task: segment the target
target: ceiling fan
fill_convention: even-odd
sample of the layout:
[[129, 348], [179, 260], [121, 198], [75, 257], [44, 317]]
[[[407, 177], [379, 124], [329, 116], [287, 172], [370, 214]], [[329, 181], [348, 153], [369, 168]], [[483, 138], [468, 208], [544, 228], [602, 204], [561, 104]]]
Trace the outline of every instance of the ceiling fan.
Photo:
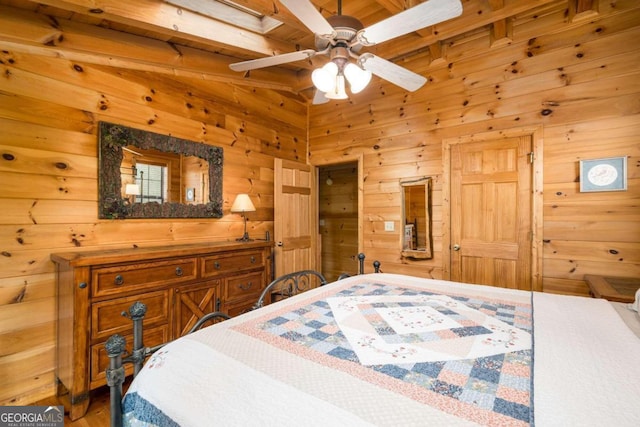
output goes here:
[[317, 55], [328, 55], [331, 61], [313, 72], [312, 79], [317, 90], [313, 103], [317, 104], [333, 99], [346, 99], [345, 80], [349, 83], [351, 92], [356, 93], [365, 88], [373, 74], [409, 91], [414, 91], [426, 84], [426, 78], [394, 63], [370, 53], [359, 53], [362, 47], [372, 46], [444, 21], [459, 16], [462, 12], [461, 0], [429, 0], [365, 28], [359, 20], [353, 17], [341, 14], [341, 0], [338, 0], [338, 14], [325, 19], [309, 0], [278, 0], [315, 34], [316, 50], [309, 49], [230, 64], [230, 68], [235, 71], [246, 71], [308, 59]]

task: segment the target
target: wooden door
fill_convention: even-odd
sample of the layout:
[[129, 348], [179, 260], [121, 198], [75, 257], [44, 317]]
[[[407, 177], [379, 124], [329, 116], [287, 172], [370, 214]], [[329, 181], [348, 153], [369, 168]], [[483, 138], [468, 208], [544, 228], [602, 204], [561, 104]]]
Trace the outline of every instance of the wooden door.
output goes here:
[[531, 290], [532, 212], [532, 136], [514, 137], [452, 145], [450, 158], [451, 280], [472, 283], [527, 290]]
[[317, 269], [316, 263], [317, 243], [317, 205], [315, 167], [302, 163], [276, 158], [274, 168], [274, 239], [276, 244], [274, 252], [275, 260], [275, 277], [292, 272], [307, 269]]

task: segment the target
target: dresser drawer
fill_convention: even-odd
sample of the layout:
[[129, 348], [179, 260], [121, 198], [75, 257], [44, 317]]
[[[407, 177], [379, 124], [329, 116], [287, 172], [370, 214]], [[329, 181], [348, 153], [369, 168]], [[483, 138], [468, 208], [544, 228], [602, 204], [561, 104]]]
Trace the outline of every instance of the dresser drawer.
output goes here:
[[[106, 376], [105, 371], [109, 365], [110, 361], [104, 346], [104, 342], [91, 346], [91, 372], [90, 376], [91, 382], [91, 389], [106, 383]], [[144, 329], [144, 345], [148, 347], [153, 347], [165, 343], [169, 341], [169, 325], [165, 325], [157, 327]], [[133, 335], [124, 336], [126, 343], [126, 354], [129, 355], [132, 353], [133, 343]], [[126, 375], [133, 374], [133, 364], [124, 364]]]
[[144, 326], [150, 325], [169, 324], [169, 314], [170, 298], [169, 290], [164, 290], [121, 298], [95, 303], [91, 307], [91, 336], [93, 340], [105, 339], [116, 333], [123, 335], [132, 332], [133, 326], [131, 319], [122, 315], [123, 312], [128, 314], [130, 306], [137, 301], [144, 303], [148, 307], [143, 322]]
[[138, 291], [159, 286], [183, 283], [197, 278], [197, 258], [186, 258], [116, 266], [95, 269], [92, 274], [93, 296], [97, 297], [133, 291]]
[[241, 270], [245, 270], [266, 265], [263, 259], [263, 252], [259, 251], [246, 251], [230, 254], [212, 256], [203, 258], [202, 263], [202, 277], [209, 277], [223, 274], [234, 273]]
[[247, 274], [230, 278], [226, 281], [224, 289], [224, 299], [227, 300], [246, 299], [247, 298], [256, 300], [252, 302], [256, 302], [265, 284], [264, 272], [257, 272], [253, 273]]

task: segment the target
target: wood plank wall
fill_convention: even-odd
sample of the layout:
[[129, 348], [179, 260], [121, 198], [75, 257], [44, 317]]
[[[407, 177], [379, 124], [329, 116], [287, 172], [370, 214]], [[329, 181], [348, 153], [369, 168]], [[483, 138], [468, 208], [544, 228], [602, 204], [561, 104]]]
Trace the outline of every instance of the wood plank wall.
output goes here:
[[[406, 66], [429, 77], [428, 85], [414, 93], [405, 93], [388, 83], [375, 78], [367, 89], [347, 102], [313, 106], [310, 110], [310, 157], [312, 164], [327, 165], [362, 155], [364, 159], [364, 182], [362, 210], [364, 217], [364, 250], [368, 260], [380, 259], [384, 271], [438, 278], [443, 277], [443, 226], [442, 178], [444, 169], [442, 141], [448, 138], [527, 127], [541, 127], [543, 150], [543, 289], [548, 292], [589, 295], [583, 274], [599, 274], [640, 277], [640, 44], [640, 3], [631, 0], [597, 2], [597, 12], [575, 17], [569, 1], [557, 1], [526, 15], [517, 16], [509, 24], [512, 28], [508, 38], [495, 39], [490, 30], [454, 39], [442, 46], [442, 58], [431, 57], [428, 48], [423, 56], [406, 59]], [[434, 256], [433, 260], [407, 261], [399, 257], [399, 227], [393, 232], [384, 232], [384, 221], [401, 222], [399, 181], [422, 176], [433, 176], [433, 218]], [[579, 160], [627, 155], [628, 163], [628, 190], [624, 192], [579, 193]]]
[[[264, 237], [267, 230], [273, 235], [273, 157], [304, 161], [307, 148], [307, 105], [272, 91], [128, 71], [14, 52], [3, 47], [0, 51], [0, 218], [0, 405], [29, 404], [55, 393], [55, 288], [54, 265], [49, 258], [51, 253], [69, 250], [158, 245], [203, 241], [226, 240], [242, 236], [243, 218], [228, 211], [237, 193], [249, 193], [258, 211], [249, 215], [249, 232], [252, 237]], [[102, 120], [224, 147], [224, 217], [220, 219], [167, 220], [97, 220], [97, 123]]]

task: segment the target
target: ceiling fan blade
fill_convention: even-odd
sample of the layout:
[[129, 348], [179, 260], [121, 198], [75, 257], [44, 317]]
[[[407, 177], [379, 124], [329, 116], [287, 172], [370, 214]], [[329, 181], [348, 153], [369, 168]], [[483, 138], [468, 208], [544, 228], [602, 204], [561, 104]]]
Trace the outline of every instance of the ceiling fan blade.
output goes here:
[[390, 17], [362, 30], [358, 34], [358, 39], [362, 45], [368, 46], [380, 43], [421, 29], [447, 20], [459, 16], [462, 12], [462, 6], [460, 0], [429, 0]]
[[333, 39], [334, 29], [310, 1], [306, 0], [280, 0], [280, 2], [308, 28], [315, 34], [321, 36], [326, 36]]
[[404, 89], [412, 92], [417, 90], [425, 84], [427, 80], [426, 78], [405, 68], [370, 53], [365, 53], [359, 57], [358, 61], [364, 69]]
[[229, 67], [234, 71], [245, 71], [267, 67], [307, 59], [313, 57], [317, 52], [311, 49], [304, 50], [278, 55], [230, 64]]

